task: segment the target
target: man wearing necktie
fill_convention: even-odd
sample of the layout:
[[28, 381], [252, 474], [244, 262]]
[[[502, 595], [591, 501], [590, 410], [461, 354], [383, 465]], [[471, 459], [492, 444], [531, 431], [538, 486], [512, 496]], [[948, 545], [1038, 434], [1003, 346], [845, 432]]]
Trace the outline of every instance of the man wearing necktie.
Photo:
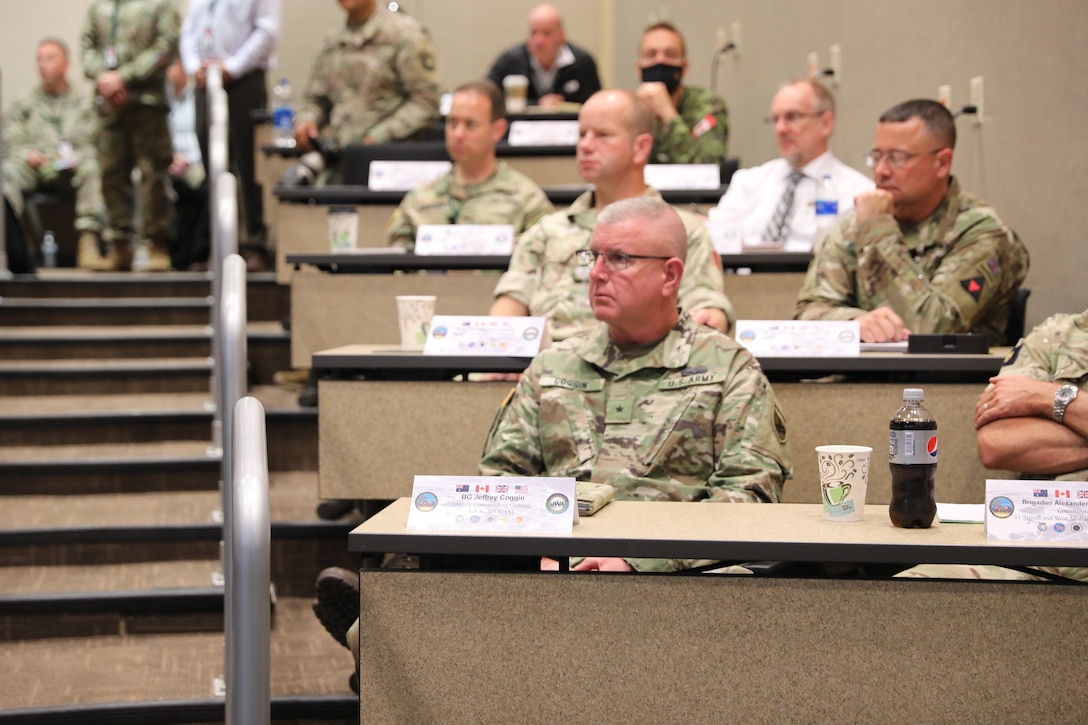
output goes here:
[[711, 214], [711, 219], [722, 219], [735, 226], [743, 241], [749, 244], [773, 242], [782, 243], [784, 251], [809, 251], [822, 240], [815, 239], [816, 229], [814, 202], [817, 185], [824, 175], [829, 175], [837, 193], [840, 217], [853, 210], [853, 196], [874, 186], [869, 178], [835, 158], [829, 150], [829, 140], [834, 130], [835, 120], [834, 97], [818, 82], [805, 80], [788, 83], [778, 90], [772, 102], [770, 121], [773, 125], [779, 157], [760, 166], [737, 171], [732, 178], [726, 193]]

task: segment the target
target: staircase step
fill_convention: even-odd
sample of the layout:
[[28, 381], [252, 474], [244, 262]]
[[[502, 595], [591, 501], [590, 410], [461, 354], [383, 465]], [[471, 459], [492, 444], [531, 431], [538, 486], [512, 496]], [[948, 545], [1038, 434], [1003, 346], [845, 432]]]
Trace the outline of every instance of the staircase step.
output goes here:
[[215, 489], [218, 484], [220, 465], [219, 452], [209, 450], [209, 442], [180, 441], [113, 445], [17, 446], [0, 448], [0, 495], [100, 493]]
[[[90, 273], [82, 270], [40, 270], [37, 277], [23, 275], [0, 281], [0, 298], [127, 298], [140, 297], [205, 298], [211, 295], [211, 275], [207, 273], [176, 272], [159, 274], [122, 273], [112, 274]], [[290, 311], [290, 287], [276, 283], [274, 271], [247, 274], [247, 317], [252, 320], [280, 322]]]
[[0, 325], [8, 326], [77, 325], [144, 325], [207, 324], [211, 318], [211, 299], [207, 298], [45, 298], [0, 298]]
[[174, 358], [63, 360], [0, 360], [0, 395], [39, 395], [174, 392], [197, 392], [210, 389], [211, 362], [209, 358]]
[[[36, 723], [26, 708], [58, 708], [56, 722], [198, 722], [206, 717], [179, 719], [165, 716], [168, 705], [204, 703], [214, 709], [213, 678], [223, 673], [223, 633], [129, 635], [0, 642], [0, 671], [4, 672], [4, 687], [0, 688], [0, 722]], [[306, 696], [335, 698], [345, 720], [358, 722], [359, 705], [348, 687], [352, 656], [326, 633], [309, 608], [311, 597], [279, 597], [273, 614], [271, 636], [271, 690], [273, 697], [273, 718], [283, 714], [284, 699]], [[119, 708], [114, 715], [92, 719], [94, 712], [80, 712], [77, 707], [115, 703], [145, 703], [150, 706], [157, 702], [163, 706], [161, 714], [151, 708], [133, 720], [132, 713]], [[311, 721], [329, 710], [316, 701], [308, 710], [296, 711], [296, 719]]]
[[[0, 451], [6, 446], [47, 446], [134, 443], [175, 440], [211, 441], [213, 411], [210, 394], [206, 391], [197, 393], [37, 396], [0, 396]], [[317, 409], [297, 406], [297, 392], [274, 386], [255, 386], [247, 393], [259, 400], [265, 408], [270, 471], [317, 470]]]
[[[20, 326], [0, 328], [0, 345], [5, 351], [4, 360], [36, 359], [163, 358], [206, 357], [211, 354], [212, 330], [208, 324], [195, 325], [113, 326]], [[261, 371], [261, 377], [270, 381], [273, 373], [290, 365], [290, 337], [279, 322], [250, 322], [247, 327], [250, 364]]]

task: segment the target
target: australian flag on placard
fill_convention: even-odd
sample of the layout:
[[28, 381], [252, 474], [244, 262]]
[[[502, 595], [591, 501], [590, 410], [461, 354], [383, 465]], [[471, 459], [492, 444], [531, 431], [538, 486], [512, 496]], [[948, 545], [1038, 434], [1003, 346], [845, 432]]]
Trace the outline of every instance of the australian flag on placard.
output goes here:
[[466, 493], [470, 491], [470, 486], [467, 484], [460, 484], [456, 486], [455, 492], [461, 492]]
[[1047, 489], [1034, 489], [1033, 497], [1047, 497], [1048, 493]]

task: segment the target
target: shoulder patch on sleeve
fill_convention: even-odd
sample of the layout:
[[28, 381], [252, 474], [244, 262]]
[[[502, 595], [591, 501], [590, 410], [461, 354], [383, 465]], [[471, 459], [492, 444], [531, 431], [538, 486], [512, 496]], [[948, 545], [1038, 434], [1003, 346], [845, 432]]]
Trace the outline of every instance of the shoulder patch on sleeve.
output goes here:
[[717, 124], [717, 120], [713, 114], [708, 114], [694, 125], [691, 131], [691, 135], [693, 138], [697, 138], [714, 128]]
[[977, 302], [980, 298], [985, 282], [984, 278], [980, 276], [961, 280], [960, 283], [964, 290]]
[[1003, 367], [1012, 365], [1017, 359], [1023, 343], [1021, 340], [1016, 346], [1012, 348], [1002, 363]]

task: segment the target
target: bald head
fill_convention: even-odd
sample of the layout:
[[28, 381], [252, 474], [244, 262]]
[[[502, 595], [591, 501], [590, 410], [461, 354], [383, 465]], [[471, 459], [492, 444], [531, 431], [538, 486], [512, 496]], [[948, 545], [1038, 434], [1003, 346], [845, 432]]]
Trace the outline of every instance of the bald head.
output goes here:
[[561, 48], [565, 42], [565, 35], [562, 23], [562, 19], [557, 8], [549, 4], [543, 4], [534, 8], [529, 14], [529, 36], [527, 44], [530, 53], [545, 69], [551, 69], [557, 60]]

